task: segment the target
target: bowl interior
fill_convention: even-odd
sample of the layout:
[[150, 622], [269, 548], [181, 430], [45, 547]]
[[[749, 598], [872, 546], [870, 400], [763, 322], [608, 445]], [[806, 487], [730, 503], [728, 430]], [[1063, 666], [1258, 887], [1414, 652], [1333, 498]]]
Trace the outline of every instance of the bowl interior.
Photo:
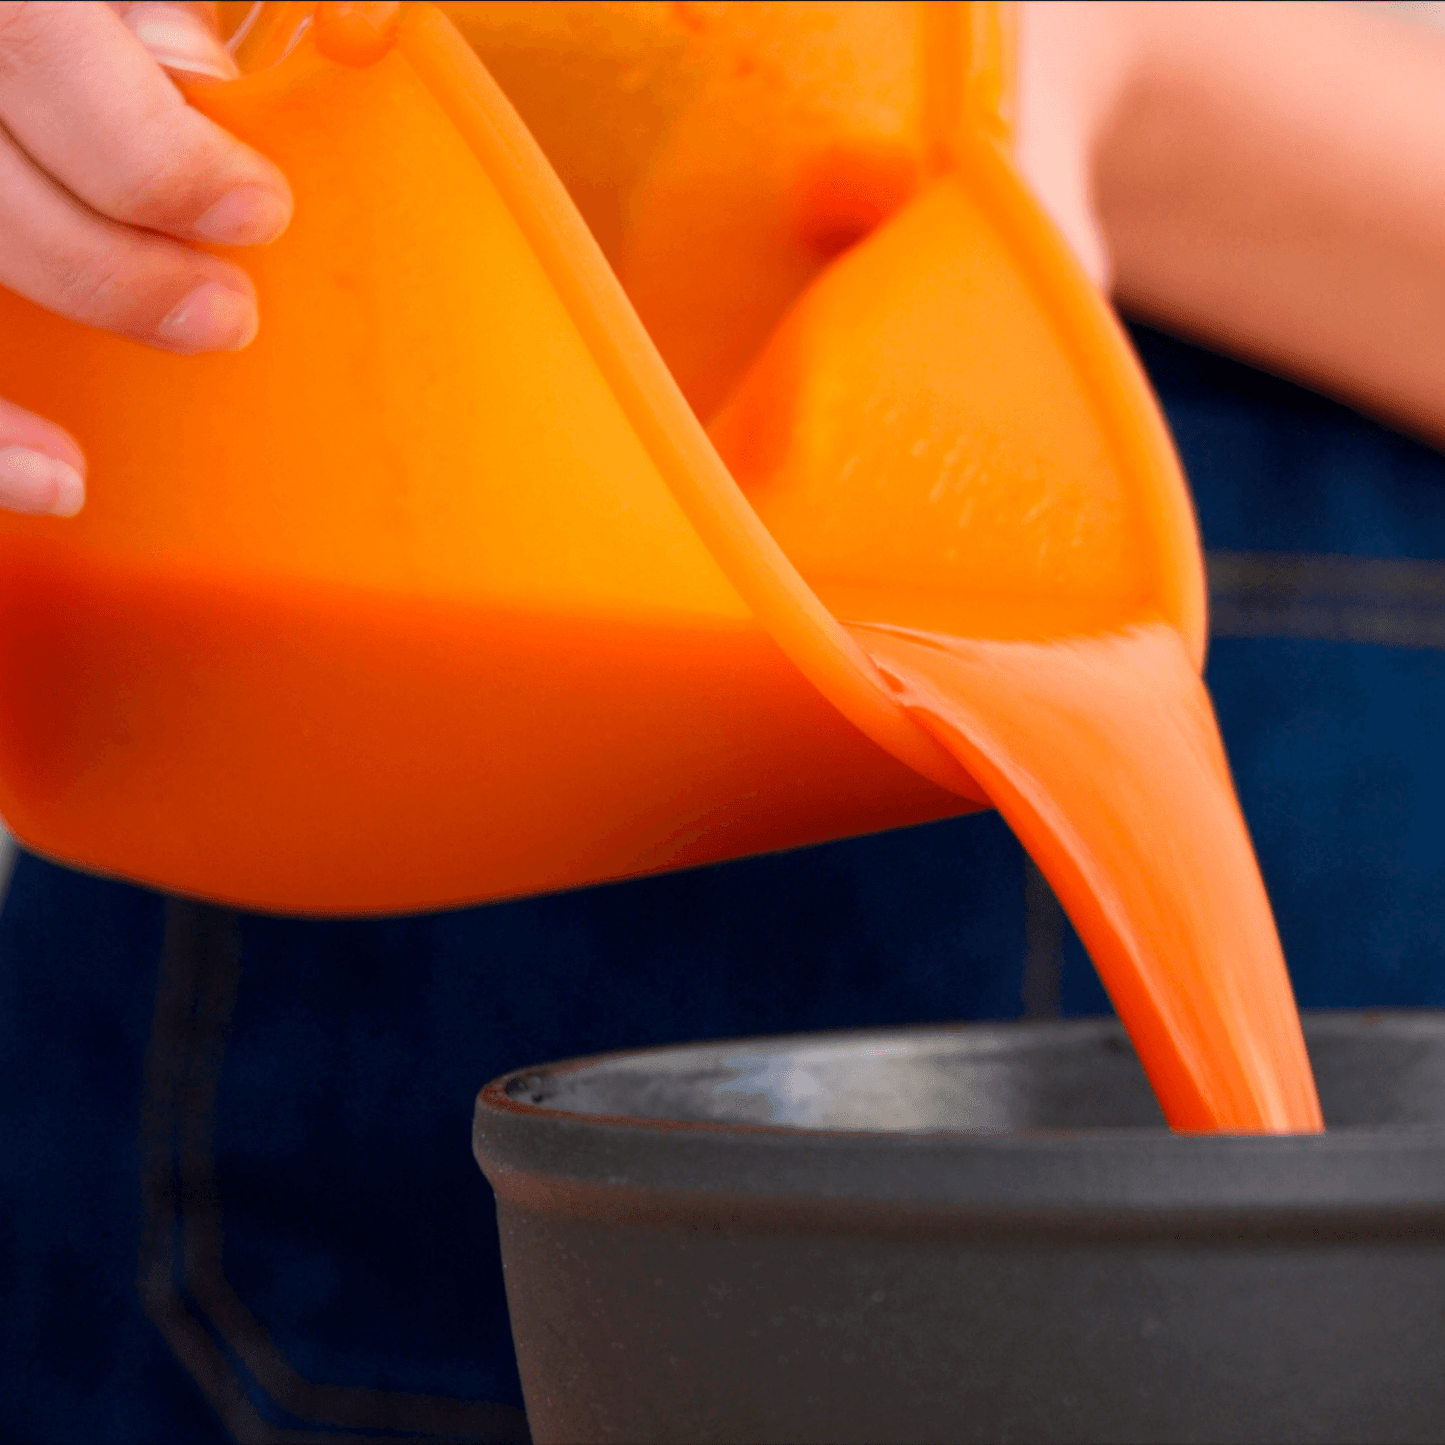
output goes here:
[[[1163, 1128], [1164, 1119], [1125, 1032], [1112, 1018], [1058, 1022], [993, 1024], [796, 1036], [659, 1049], [572, 1063], [513, 1076], [505, 1091], [516, 1102], [579, 1114], [836, 1130], [895, 1131], [986, 1131]], [[1327, 1123], [1334, 1127], [1445, 1123], [1445, 1010], [1401, 1013], [1322, 1013], [1305, 1015], [1305, 1030]]]

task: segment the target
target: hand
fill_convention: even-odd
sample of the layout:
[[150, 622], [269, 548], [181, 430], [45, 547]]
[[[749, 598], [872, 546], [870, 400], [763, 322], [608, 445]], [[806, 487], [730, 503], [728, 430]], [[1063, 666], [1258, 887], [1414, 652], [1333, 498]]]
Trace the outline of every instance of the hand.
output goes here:
[[[167, 3], [114, 4], [29, 2], [0, 6], [0, 284], [65, 317], [180, 354], [242, 349], [259, 327], [254, 287], [239, 265], [182, 244], [185, 240], [231, 245], [265, 244], [281, 234], [291, 219], [292, 199], [286, 179], [273, 164], [187, 105], [166, 70], [225, 80], [237, 73], [216, 34], [214, 5]], [[0, 398], [0, 507], [20, 512], [73, 516], [85, 501], [85, 459], [76, 441], [56, 425]]]

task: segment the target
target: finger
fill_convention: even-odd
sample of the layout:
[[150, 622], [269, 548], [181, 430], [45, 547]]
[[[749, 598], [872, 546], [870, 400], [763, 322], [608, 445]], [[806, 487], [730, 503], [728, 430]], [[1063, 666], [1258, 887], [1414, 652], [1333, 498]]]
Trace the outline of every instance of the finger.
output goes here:
[[211, 3], [184, 3], [180, 0], [156, 3], [151, 0], [108, 0], [108, 6], [140, 41], [155, 61], [168, 71], [188, 76], [225, 81], [239, 78], [239, 67], [220, 39], [215, 5]]
[[21, 513], [73, 516], [82, 508], [85, 498], [85, 459], [77, 444], [62, 428], [0, 398], [0, 508]]
[[[98, 0], [81, 3], [0, 2], [0, 121], [34, 162], [94, 210], [115, 220], [182, 238], [232, 245], [264, 243], [280, 235], [289, 221], [293, 200], [283, 174], [270, 162], [191, 107], [125, 22]], [[143, 27], [163, 14], [173, 33], [181, 24], [200, 24], [193, 12], [172, 6], [138, 5], [126, 13], [129, 23]]]
[[156, 235], [124, 226], [89, 211], [42, 173], [0, 131], [0, 193], [7, 201], [0, 209], [0, 284], [66, 317], [173, 351], [185, 353], [242, 348], [254, 337], [258, 325], [254, 289], [247, 273], [231, 262]]

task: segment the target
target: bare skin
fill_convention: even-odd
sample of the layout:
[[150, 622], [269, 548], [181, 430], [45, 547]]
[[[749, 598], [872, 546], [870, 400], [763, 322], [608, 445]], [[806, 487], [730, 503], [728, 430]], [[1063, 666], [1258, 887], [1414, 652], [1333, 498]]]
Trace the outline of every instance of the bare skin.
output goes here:
[[[1146, 0], [1026, 0], [1021, 9], [1018, 162], [1096, 280], [1133, 313], [1316, 386], [1445, 446], [1445, 35], [1343, 4]], [[181, 244], [187, 240], [262, 245], [284, 231], [293, 203], [285, 179], [272, 164], [187, 106], [166, 69], [223, 78], [232, 73], [208, 4], [31, 3], [0, 3], [0, 283], [62, 314], [174, 352], [193, 353], [246, 346], [258, 328], [254, 289], [239, 266]], [[0, 508], [72, 516], [84, 502], [84, 454], [56, 425], [0, 400]]]
[[[284, 231], [293, 209], [290, 188], [277, 167], [188, 106], [164, 67], [223, 80], [235, 70], [215, 36], [213, 5], [0, 2], [0, 283], [61, 315], [183, 355], [245, 347], [257, 332], [255, 289], [240, 266], [182, 244], [186, 239], [237, 245], [266, 243]], [[84, 502], [85, 459], [73, 437], [46, 420], [0, 399], [0, 505], [14, 511], [74, 515]]]
[[1094, 275], [1130, 313], [1307, 383], [1445, 447], [1445, 34], [1385, 12], [1342, 4], [1088, 0], [1087, 4], [1028, 3], [1022, 15], [1020, 161]]

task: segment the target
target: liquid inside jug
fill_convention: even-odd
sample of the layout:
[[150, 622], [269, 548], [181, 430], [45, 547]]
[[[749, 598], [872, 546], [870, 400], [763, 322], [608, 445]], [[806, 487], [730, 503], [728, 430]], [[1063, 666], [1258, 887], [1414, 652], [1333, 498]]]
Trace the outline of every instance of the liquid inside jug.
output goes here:
[[[1202, 574], [1188, 498], [1163, 426], [1124, 338], [975, 111], [966, 8], [919, 6], [915, 38], [952, 101], [921, 104], [917, 166], [884, 147], [823, 143], [797, 176], [840, 197], [834, 230], [804, 229], [818, 264], [734, 288], [747, 348], [681, 351], [674, 376], [526, 127], [441, 12], [418, 4], [376, 54], [327, 40], [328, 17], [254, 30], [254, 73], [191, 93], [193, 103], [281, 165], [297, 194], [296, 221], [279, 243], [239, 258], [256, 280], [264, 330], [244, 353], [181, 359], [76, 326], [5, 293], [0, 389], [81, 437], [91, 459], [92, 499], [77, 520], [0, 518], [0, 680], [11, 702], [0, 724], [0, 811], [29, 845], [78, 865], [248, 907], [312, 913], [387, 913], [545, 891], [924, 821], [996, 803], [1030, 845], [1083, 930], [1178, 1127], [1317, 1128], [1318, 1114], [1282, 959], [1197, 676], [1203, 640]], [[1134, 734], [1156, 762], [1173, 746], [1198, 783], [1121, 819], [1143, 786], [1126, 738], [1141, 686], [1163, 711]], [[633, 289], [655, 314], [684, 273], [662, 259]], [[1221, 859], [1229, 887], [1200, 901], [1196, 871]], [[647, 253], [635, 235], [618, 241], [623, 273]], [[756, 323], [790, 291], [800, 293], [765, 336]], [[1202, 822], [1209, 847], [1170, 849]], [[695, 415], [717, 402], [710, 443]]]

